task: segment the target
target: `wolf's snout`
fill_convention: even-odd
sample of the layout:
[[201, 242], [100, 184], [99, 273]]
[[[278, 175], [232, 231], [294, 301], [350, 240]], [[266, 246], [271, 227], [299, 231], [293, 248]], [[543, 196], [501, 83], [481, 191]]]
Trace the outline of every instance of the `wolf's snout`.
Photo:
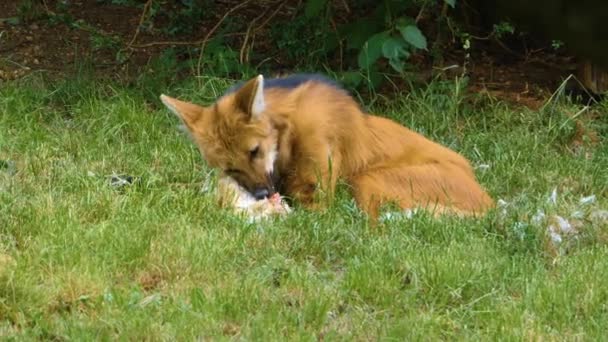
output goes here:
[[267, 173], [266, 176], [266, 184], [261, 184], [257, 186], [253, 189], [252, 194], [255, 198], [257, 200], [262, 200], [266, 198], [269, 198], [276, 192], [273, 177], [274, 179], [273, 173]]
[[268, 188], [266, 187], [259, 187], [255, 189], [254, 190], [252, 194], [255, 198], [257, 200], [262, 200], [266, 198], [270, 197], [271, 194]]
[[277, 190], [276, 183], [276, 174], [271, 172], [266, 174], [266, 181], [268, 188], [269, 192], [270, 192], [269, 196], [273, 195]]

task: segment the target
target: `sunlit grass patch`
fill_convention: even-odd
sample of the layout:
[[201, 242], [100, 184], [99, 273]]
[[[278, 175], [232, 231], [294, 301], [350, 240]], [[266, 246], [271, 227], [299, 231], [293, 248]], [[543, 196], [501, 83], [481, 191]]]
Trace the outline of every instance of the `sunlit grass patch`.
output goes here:
[[[338, 197], [327, 212], [308, 212], [298, 207], [287, 218], [252, 224], [218, 207], [211, 192], [201, 191], [211, 174], [194, 146], [179, 129], [177, 119], [144, 91], [80, 80], [55, 84], [32, 79], [3, 85], [0, 100], [0, 336], [22, 339], [158, 339], [233, 338], [278, 340], [323, 338], [342, 339], [598, 339], [607, 330], [607, 222], [591, 215], [608, 209], [608, 151], [605, 145], [607, 106], [603, 103], [571, 119], [582, 108], [561, 98], [541, 111], [510, 107], [495, 101], [463, 101], [463, 92], [454, 93], [455, 82], [437, 83], [373, 109], [377, 114], [389, 116], [464, 154], [471, 160], [480, 181], [502, 205], [483, 219], [440, 218], [436, 220], [423, 213], [389, 220], [372, 229], [355, 205], [345, 185], [340, 186]], [[230, 82], [211, 79], [166, 91], [174, 95], [204, 102], [216, 97]], [[562, 234], [561, 244], [553, 241], [547, 227], [555, 214], [577, 225], [575, 235]], [[132, 180], [118, 187], [111, 179], [118, 175]], [[581, 204], [580, 199], [594, 195], [593, 203]], [[586, 131], [577, 130], [577, 119]], [[546, 219], [535, 220], [540, 211]]]

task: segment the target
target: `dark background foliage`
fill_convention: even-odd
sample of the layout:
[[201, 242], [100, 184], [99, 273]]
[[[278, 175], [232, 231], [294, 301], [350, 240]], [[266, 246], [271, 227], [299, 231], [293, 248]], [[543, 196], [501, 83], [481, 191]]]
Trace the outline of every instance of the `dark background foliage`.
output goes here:
[[18, 78], [34, 70], [54, 71], [60, 73], [87, 65], [97, 74], [134, 81], [144, 73], [160, 82], [165, 78], [177, 79], [183, 76], [210, 75], [234, 78], [248, 77], [256, 73], [278, 74], [296, 71], [312, 71], [330, 74], [352, 88], [367, 92], [383, 88], [402, 89], [438, 76], [467, 77], [484, 88], [493, 83], [501, 83], [506, 91], [522, 92], [524, 84], [516, 79], [526, 78], [525, 88], [529, 83], [548, 88], [555, 87], [568, 75], [574, 73], [591, 90], [602, 92], [607, 82], [600, 69], [608, 59], [608, 27], [602, 23], [604, 13], [608, 13], [608, 4], [600, 0], [569, 1], [563, 0], [546, 0], [533, 2], [504, 0], [334, 0], [262, 0], [258, 1], [160, 0], [19, 0], [0, 4], [0, 79]]

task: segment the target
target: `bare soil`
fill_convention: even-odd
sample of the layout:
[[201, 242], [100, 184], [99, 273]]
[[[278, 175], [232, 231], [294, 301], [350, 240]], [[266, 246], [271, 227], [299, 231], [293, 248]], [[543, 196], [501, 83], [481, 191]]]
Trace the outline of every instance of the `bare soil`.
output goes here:
[[[19, 14], [19, 1], [0, 1], [0, 82], [15, 79], [34, 72], [44, 71], [56, 75], [63, 75], [73, 71], [78, 62], [84, 60], [92, 61], [96, 72], [104, 76], [112, 75], [119, 78], [130, 77], [139, 73], [148, 62], [166, 48], [174, 45], [163, 42], [177, 41], [176, 45], [202, 41], [221, 18], [223, 11], [215, 11], [201, 22], [200, 29], [188, 35], [181, 35], [178, 39], [164, 35], [160, 32], [137, 31], [142, 15], [142, 9], [134, 6], [119, 6], [95, 0], [72, 0], [67, 10], [71, 20], [49, 20], [48, 16], [38, 19], [34, 18], [26, 23], [15, 21]], [[450, 69], [445, 73], [462, 74], [464, 64], [470, 79], [470, 92], [486, 92], [499, 99], [534, 108], [538, 108], [573, 70], [573, 58], [558, 55], [546, 50], [522, 54], [481, 41], [474, 43], [469, 58], [463, 50], [456, 50], [446, 55], [444, 66], [460, 65], [456, 68]], [[434, 73], [437, 67], [430, 64], [428, 57], [416, 58], [421, 75]], [[129, 57], [122, 60], [116, 57], [118, 51]], [[264, 49], [264, 42], [259, 42], [256, 49]]]

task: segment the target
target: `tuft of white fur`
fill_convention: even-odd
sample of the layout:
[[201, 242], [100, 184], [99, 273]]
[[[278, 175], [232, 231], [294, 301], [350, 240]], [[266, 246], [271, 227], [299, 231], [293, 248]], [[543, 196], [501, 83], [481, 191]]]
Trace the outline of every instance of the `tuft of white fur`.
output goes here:
[[276, 147], [276, 145], [273, 145], [271, 149], [267, 152], [265, 162], [265, 169], [267, 173], [268, 174], [272, 174], [274, 169], [274, 164], [276, 160], [278, 153]]
[[177, 108], [174, 107], [168, 96], [161, 94], [160, 97], [161, 102], [173, 113], [177, 116], [181, 118], [181, 115], [177, 109]]
[[259, 118], [266, 109], [264, 94], [264, 80], [263, 75], [258, 75], [257, 80], [258, 86], [257, 86], [255, 95], [252, 103], [251, 112], [253, 118]]

